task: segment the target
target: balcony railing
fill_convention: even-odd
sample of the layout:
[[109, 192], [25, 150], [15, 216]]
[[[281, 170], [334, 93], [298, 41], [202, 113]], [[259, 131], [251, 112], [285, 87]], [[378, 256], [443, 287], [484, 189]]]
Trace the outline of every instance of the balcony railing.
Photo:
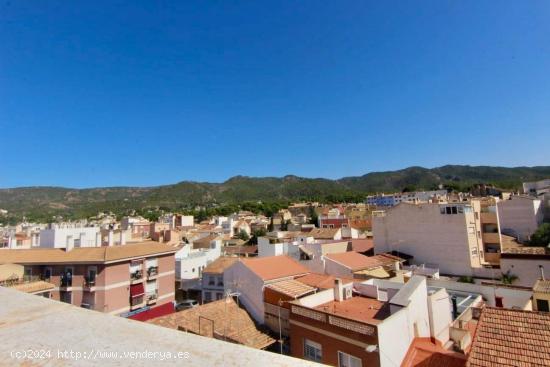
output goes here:
[[141, 306], [144, 302], [144, 297], [143, 295], [141, 296], [131, 298], [130, 303], [131, 307]]
[[94, 286], [95, 288], [96, 283], [96, 279], [97, 278], [93, 277], [86, 276], [84, 280], [84, 288], [88, 290], [91, 290]]
[[158, 266], [150, 266], [147, 270], [147, 275], [148, 277], [152, 277], [158, 275]]
[[60, 286], [64, 288], [72, 287], [72, 276], [65, 274], [61, 276], [61, 282]]
[[143, 278], [143, 274], [142, 270], [136, 270], [130, 274], [131, 280], [141, 280]]
[[156, 302], [158, 298], [158, 293], [157, 291], [153, 291], [146, 294], [146, 298], [147, 304], [151, 304], [156, 303]]

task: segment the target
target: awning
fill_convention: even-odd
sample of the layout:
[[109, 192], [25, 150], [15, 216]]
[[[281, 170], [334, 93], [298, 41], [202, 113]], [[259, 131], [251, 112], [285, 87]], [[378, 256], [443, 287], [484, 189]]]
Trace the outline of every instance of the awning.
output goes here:
[[145, 311], [134, 314], [128, 317], [129, 318], [135, 320], [142, 321], [146, 321], [150, 319], [174, 313], [174, 307], [173, 302], [169, 302], [153, 308], [146, 309]]
[[138, 297], [144, 295], [145, 292], [144, 289], [143, 283], [140, 283], [136, 284], [130, 285], [130, 294], [132, 298]]

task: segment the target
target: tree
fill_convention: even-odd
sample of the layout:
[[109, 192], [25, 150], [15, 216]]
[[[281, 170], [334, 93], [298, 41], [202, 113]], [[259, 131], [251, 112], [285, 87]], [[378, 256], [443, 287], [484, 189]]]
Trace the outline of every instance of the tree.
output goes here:
[[511, 274], [510, 270], [509, 269], [506, 273], [502, 273], [501, 282], [504, 284], [512, 285], [515, 281], [519, 279], [517, 275]]
[[309, 216], [310, 218], [309, 222], [310, 224], [314, 224], [317, 228], [318, 224], [318, 215], [313, 207], [310, 207]]
[[256, 230], [253, 233], [251, 238], [249, 242], [250, 244], [254, 245], [258, 243], [258, 238], [266, 235], [267, 231], [263, 228]]
[[531, 246], [546, 246], [550, 245], [550, 223], [543, 223], [535, 232], [531, 237], [529, 244]]
[[474, 284], [474, 278], [470, 276], [461, 276], [458, 280], [458, 282], [465, 283], [467, 283]]
[[237, 235], [236, 234], [236, 238], [240, 239], [246, 242], [247, 241], [248, 241], [250, 237], [246, 231], [241, 229]]
[[280, 230], [283, 231], [287, 231], [288, 229], [288, 225], [292, 223], [291, 222], [290, 220], [286, 220], [285, 222], [285, 220], [281, 218]]

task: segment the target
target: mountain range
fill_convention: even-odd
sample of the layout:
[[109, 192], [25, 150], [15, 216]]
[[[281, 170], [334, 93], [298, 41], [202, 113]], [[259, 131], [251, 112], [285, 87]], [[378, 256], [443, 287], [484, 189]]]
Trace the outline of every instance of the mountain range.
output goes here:
[[362, 176], [346, 177], [335, 180], [320, 178], [306, 178], [290, 175], [282, 177], [257, 177], [235, 176], [222, 183], [215, 183], [184, 181], [175, 184], [152, 187], [112, 187], [81, 189], [75, 189], [59, 187], [25, 187], [0, 189], [0, 208], [8, 210], [11, 215], [18, 216], [26, 215], [44, 217], [59, 215], [74, 217], [90, 216], [102, 211], [110, 210], [116, 212], [132, 209], [153, 208], [163, 207], [171, 210], [209, 204], [236, 204], [248, 201], [285, 202], [300, 200], [318, 200], [322, 201], [357, 200], [371, 193], [436, 189], [440, 184], [450, 189], [467, 190], [471, 185], [483, 183], [506, 189], [519, 189], [522, 182], [550, 178], [550, 166], [524, 167], [503, 167], [483, 166], [447, 165], [435, 168], [411, 167], [401, 170], [369, 173]]

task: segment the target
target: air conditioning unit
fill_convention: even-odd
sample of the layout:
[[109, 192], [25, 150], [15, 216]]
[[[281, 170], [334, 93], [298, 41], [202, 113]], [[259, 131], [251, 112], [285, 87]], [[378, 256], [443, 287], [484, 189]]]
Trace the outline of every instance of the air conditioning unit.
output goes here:
[[345, 294], [344, 299], [348, 299], [352, 298], [352, 288], [348, 288], [350, 287], [346, 288], [345, 289]]

